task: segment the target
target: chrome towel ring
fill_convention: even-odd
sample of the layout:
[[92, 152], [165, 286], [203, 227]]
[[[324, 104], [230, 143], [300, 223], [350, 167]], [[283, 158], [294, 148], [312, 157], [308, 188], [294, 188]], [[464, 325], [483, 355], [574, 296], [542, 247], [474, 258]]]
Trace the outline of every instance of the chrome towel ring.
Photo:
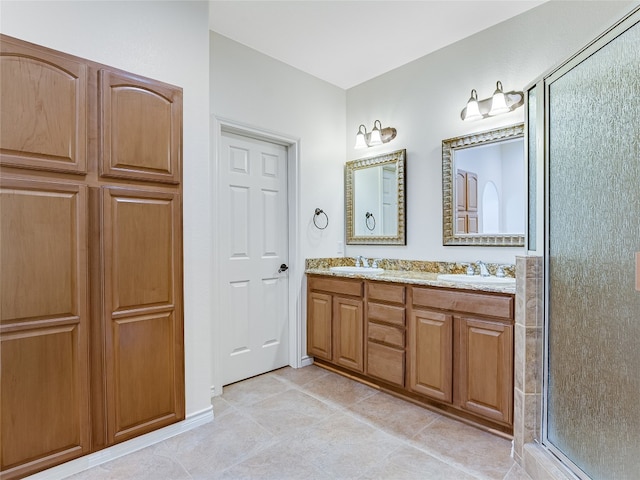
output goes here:
[[367, 212], [366, 211], [366, 215], [365, 224], [367, 229], [371, 231], [375, 230], [376, 225], [376, 221], [373, 213]]
[[[320, 208], [316, 208], [315, 210], [315, 214], [313, 218], [313, 222], [317, 229], [323, 230], [327, 228], [329, 221], [327, 214], [321, 209]], [[325, 219], [325, 225], [323, 226], [318, 225], [317, 221], [317, 217], [321, 215], [324, 215]]]

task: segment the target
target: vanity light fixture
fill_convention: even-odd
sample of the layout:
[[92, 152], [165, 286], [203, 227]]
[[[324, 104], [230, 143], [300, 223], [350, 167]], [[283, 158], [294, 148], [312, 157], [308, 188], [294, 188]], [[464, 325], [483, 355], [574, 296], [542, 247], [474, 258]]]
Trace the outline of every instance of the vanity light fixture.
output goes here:
[[503, 92], [503, 87], [501, 81], [497, 81], [496, 85], [496, 89], [492, 97], [481, 100], [478, 100], [477, 92], [474, 88], [465, 108], [461, 112], [461, 119], [465, 121], [472, 121], [497, 115], [510, 112], [518, 108], [524, 104], [524, 93], [521, 91], [515, 91]]
[[362, 149], [387, 143], [396, 137], [397, 133], [396, 128], [388, 127], [382, 128], [381, 122], [379, 120], [375, 120], [373, 129], [371, 132], [367, 132], [365, 125], [361, 124], [356, 137], [355, 149]]

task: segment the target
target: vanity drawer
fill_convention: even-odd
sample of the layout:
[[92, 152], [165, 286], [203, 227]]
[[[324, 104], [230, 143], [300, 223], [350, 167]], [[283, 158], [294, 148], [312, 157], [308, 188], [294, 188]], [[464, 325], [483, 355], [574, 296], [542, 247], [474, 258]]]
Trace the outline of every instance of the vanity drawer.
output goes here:
[[367, 292], [368, 300], [378, 300], [393, 303], [404, 304], [405, 300], [405, 287], [402, 285], [395, 285], [376, 282], [367, 282]]
[[337, 294], [362, 297], [363, 295], [363, 282], [360, 280], [339, 279], [326, 277], [308, 277], [308, 286], [310, 290], [328, 292]]
[[375, 343], [368, 342], [367, 369], [367, 374], [399, 386], [404, 386], [405, 356], [404, 351]]
[[377, 341], [396, 346], [404, 349], [405, 341], [404, 329], [400, 329], [395, 327], [377, 324], [375, 323], [368, 323], [368, 336], [369, 340]]
[[377, 303], [367, 302], [367, 318], [370, 320], [374, 320], [401, 326], [405, 326], [405, 308], [401, 307], [382, 304]]
[[514, 298], [510, 295], [497, 295], [467, 292], [462, 290], [451, 291], [434, 288], [428, 288], [412, 287], [413, 301], [413, 306], [421, 306], [444, 310], [477, 314], [505, 319], [513, 319], [514, 305]]

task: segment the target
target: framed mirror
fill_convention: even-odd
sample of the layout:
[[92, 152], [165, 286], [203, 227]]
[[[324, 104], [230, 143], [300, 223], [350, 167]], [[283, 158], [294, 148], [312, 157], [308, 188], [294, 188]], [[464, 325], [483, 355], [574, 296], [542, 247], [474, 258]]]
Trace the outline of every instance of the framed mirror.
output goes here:
[[345, 166], [345, 190], [346, 244], [357, 245], [406, 245], [405, 218], [405, 177], [406, 153], [405, 149], [381, 155], [347, 162]]
[[524, 246], [527, 192], [525, 186], [525, 168], [524, 123], [507, 127], [444, 140], [442, 144], [443, 211], [443, 245], [512, 246]]

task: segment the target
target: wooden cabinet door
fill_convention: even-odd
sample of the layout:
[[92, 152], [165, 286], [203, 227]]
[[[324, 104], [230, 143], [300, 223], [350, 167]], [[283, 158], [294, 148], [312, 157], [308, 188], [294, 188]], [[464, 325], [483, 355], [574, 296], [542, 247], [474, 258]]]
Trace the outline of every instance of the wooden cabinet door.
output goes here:
[[0, 180], [0, 285], [0, 401], [1, 421], [0, 442], [2, 479], [21, 477], [88, 453], [90, 440], [88, 353], [87, 257], [87, 190], [84, 186], [44, 181], [13, 179], [5, 177]]
[[104, 252], [104, 321], [106, 361], [107, 427], [109, 443], [119, 442], [175, 422], [184, 418], [184, 363], [183, 359], [181, 201], [177, 193], [169, 191], [154, 191], [129, 188], [103, 187], [102, 204], [102, 229]]
[[0, 42], [0, 104], [2, 108], [2, 121], [0, 125], [0, 163], [4, 165], [74, 173], [86, 173], [87, 137], [87, 65], [73, 57], [34, 46], [3, 36]]
[[453, 321], [451, 315], [427, 310], [413, 310], [410, 315], [409, 330], [409, 350], [410, 354], [409, 377], [409, 388], [416, 392], [444, 402], [452, 402], [453, 362]]
[[330, 361], [332, 360], [332, 299], [331, 295], [311, 291], [309, 294], [308, 303], [307, 347], [308, 354]]
[[100, 96], [100, 172], [102, 176], [134, 179], [178, 184], [181, 180], [182, 93], [180, 88], [130, 74], [118, 73], [104, 69], [99, 72]]
[[464, 409], [498, 421], [512, 423], [513, 397], [513, 325], [465, 317], [459, 317], [459, 337], [458, 341], [459, 359], [457, 376], [459, 396], [457, 402]]
[[363, 346], [364, 342], [364, 334], [363, 301], [359, 299], [354, 299], [337, 296], [333, 296], [333, 361], [337, 364], [359, 372], [363, 372], [364, 366]]

